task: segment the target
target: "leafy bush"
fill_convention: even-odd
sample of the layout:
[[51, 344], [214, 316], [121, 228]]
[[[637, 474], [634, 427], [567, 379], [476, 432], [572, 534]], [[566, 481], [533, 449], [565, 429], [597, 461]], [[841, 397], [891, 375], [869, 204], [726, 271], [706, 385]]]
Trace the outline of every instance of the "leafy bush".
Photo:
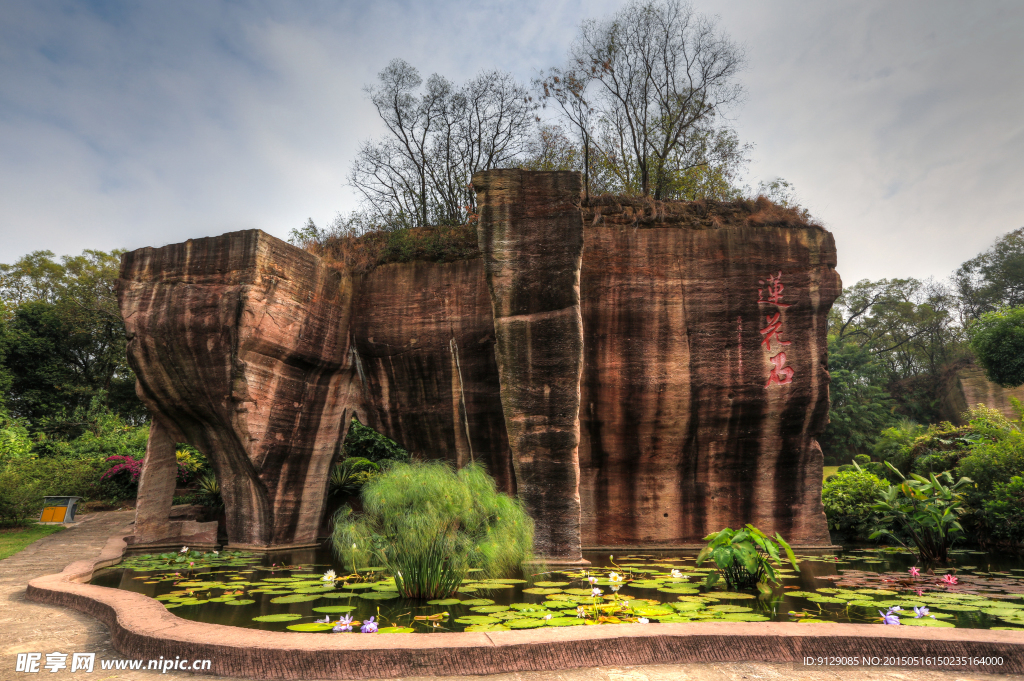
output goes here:
[[330, 497], [350, 496], [358, 493], [362, 487], [380, 473], [381, 465], [361, 457], [349, 457], [332, 467], [329, 479], [328, 492]]
[[[949, 471], [937, 475], [933, 474], [927, 478], [913, 473], [909, 481], [895, 468], [887, 464], [902, 480], [901, 485], [890, 485], [883, 493], [879, 502], [871, 508], [883, 514], [880, 523], [893, 523], [911, 538], [921, 558], [926, 561], [948, 562], [948, 548], [965, 534], [958, 517], [966, 512], [961, 488], [973, 481], [963, 476], [955, 484]], [[905, 545], [902, 539], [890, 529], [882, 528], [873, 533], [870, 538], [888, 536]]]
[[353, 418], [342, 449], [346, 458], [362, 458], [377, 463], [387, 460], [396, 461], [409, 461], [410, 457], [409, 453], [392, 440], [373, 429], [360, 423], [357, 418]]
[[483, 576], [504, 576], [531, 555], [533, 523], [517, 500], [497, 491], [493, 480], [480, 465], [473, 464], [455, 472], [446, 462], [397, 463], [363, 486], [361, 495], [364, 512], [356, 516], [347, 505], [338, 511], [332, 536], [334, 551], [343, 564], [358, 569], [374, 563], [382, 564], [395, 578], [399, 591], [407, 597], [445, 598], [454, 593], [471, 567], [481, 569]]
[[991, 492], [983, 502], [982, 518], [989, 536], [996, 541], [1019, 546], [1024, 542], [1024, 479], [1020, 476], [1012, 476], [1008, 482], [996, 482]]
[[822, 498], [829, 529], [835, 531], [841, 538], [849, 540], [864, 540], [877, 528], [879, 516], [872, 508], [887, 487], [887, 483], [871, 472], [852, 468], [838, 473], [825, 482], [822, 492]]
[[1024, 307], [1011, 307], [984, 313], [969, 324], [967, 329], [971, 346], [990, 380], [1004, 387], [1010, 388], [1024, 384]]
[[29, 456], [32, 450], [32, 441], [25, 420], [11, 417], [0, 407], [0, 463], [6, 460], [25, 457]]
[[217, 511], [225, 507], [218, 481], [214, 473], [211, 471], [203, 474], [197, 479], [198, 487], [196, 492], [193, 496], [193, 502]]
[[[771, 592], [768, 582], [778, 584], [778, 579], [772, 562], [781, 563], [779, 548], [784, 549], [788, 562], [799, 571], [793, 551], [780, 535], [776, 532], [774, 540], [752, 525], [748, 523], [745, 528], [733, 531], [730, 527], [711, 534], [704, 538], [708, 543], [697, 556], [696, 564], [699, 568], [709, 556], [724, 576], [730, 588], [748, 588], [757, 585], [761, 591]], [[710, 573], [705, 581], [706, 586], [712, 586], [718, 579], [718, 573]]]

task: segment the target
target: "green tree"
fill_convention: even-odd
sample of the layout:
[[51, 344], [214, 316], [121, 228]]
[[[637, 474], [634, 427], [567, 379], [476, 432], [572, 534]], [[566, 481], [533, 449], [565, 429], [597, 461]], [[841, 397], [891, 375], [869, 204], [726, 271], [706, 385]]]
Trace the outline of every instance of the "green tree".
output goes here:
[[848, 459], [853, 453], [867, 449], [880, 432], [895, 422], [895, 402], [882, 386], [885, 382], [883, 371], [868, 348], [834, 338], [829, 341], [830, 405], [830, 421], [821, 438], [821, 445], [827, 453], [842, 459]]
[[1004, 387], [1011, 388], [1024, 384], [1024, 307], [1014, 307], [983, 313], [968, 325], [968, 333], [971, 347], [990, 380]]
[[1024, 307], [1024, 226], [1000, 237], [990, 249], [963, 263], [953, 276], [961, 299], [966, 319], [974, 319], [986, 312], [991, 312], [1003, 307]]
[[75, 412], [87, 409], [94, 397], [102, 393], [107, 404], [118, 413], [136, 423], [144, 422], [146, 414], [134, 391], [135, 378], [126, 361], [126, 334], [117, 303], [115, 286], [119, 268], [120, 253], [88, 250], [79, 256], [64, 256], [58, 263], [50, 251], [38, 251], [25, 256], [12, 265], [0, 265], [0, 294], [5, 316], [0, 322], [0, 383], [6, 383], [6, 404], [15, 416], [28, 418], [36, 429], [46, 420], [50, 429], [68, 429], [66, 436], [73, 437], [81, 432], [81, 424], [76, 425]]

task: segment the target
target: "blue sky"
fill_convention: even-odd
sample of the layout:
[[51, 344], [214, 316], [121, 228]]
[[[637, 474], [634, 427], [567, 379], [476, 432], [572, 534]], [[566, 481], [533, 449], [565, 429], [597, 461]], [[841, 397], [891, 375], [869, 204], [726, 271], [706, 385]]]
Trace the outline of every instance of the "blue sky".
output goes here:
[[[48, 249], [60, 254], [166, 244], [238, 229], [259, 228], [282, 238], [311, 216], [320, 225], [357, 204], [344, 179], [361, 140], [381, 134], [381, 126], [361, 90], [395, 56], [460, 83], [488, 67], [512, 71], [522, 82], [562, 60], [581, 19], [609, 15], [624, 4], [621, 0], [558, 0], [407, 2], [108, 1], [0, 0], [0, 262], [12, 262], [31, 250]], [[869, 1], [695, 0], [697, 11], [720, 16], [720, 28], [745, 47], [749, 65], [739, 78], [748, 91], [745, 104], [731, 113], [741, 140], [755, 144], [747, 180], [751, 184], [781, 176], [796, 185], [798, 199], [836, 235], [843, 281], [906, 276], [943, 278], [1002, 234], [1024, 225], [1024, 26], [1024, 4], [1017, 2]]]

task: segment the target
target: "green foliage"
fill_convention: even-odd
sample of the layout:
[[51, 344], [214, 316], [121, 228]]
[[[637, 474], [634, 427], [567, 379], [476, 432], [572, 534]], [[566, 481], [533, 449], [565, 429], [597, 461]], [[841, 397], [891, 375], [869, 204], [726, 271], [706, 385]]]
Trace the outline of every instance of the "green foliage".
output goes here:
[[[772, 563], [781, 564], [780, 549], [784, 550], [787, 559], [794, 569], [799, 570], [793, 551], [780, 534], [776, 533], [773, 540], [752, 524], [748, 524], [738, 531], [727, 528], [711, 534], [704, 538], [708, 543], [697, 556], [696, 563], [698, 567], [710, 557], [724, 576], [730, 589], [758, 586], [763, 591], [769, 582], [778, 584], [779, 580]], [[717, 581], [718, 573], [710, 573], [706, 583], [709, 587]]]
[[871, 449], [873, 455], [882, 462], [889, 462], [896, 468], [902, 470], [911, 470], [913, 461], [912, 451], [916, 440], [926, 429], [905, 417], [894, 426], [883, 430], [875, 441]]
[[409, 460], [409, 453], [392, 440], [373, 429], [360, 423], [357, 418], [353, 418], [342, 449], [346, 458], [362, 458], [377, 463], [388, 460], [405, 462]]
[[328, 490], [329, 496], [336, 497], [348, 496], [358, 494], [362, 487], [380, 473], [382, 465], [361, 457], [349, 457], [332, 467], [329, 479]]
[[135, 424], [143, 423], [147, 414], [134, 392], [135, 378], [126, 361], [126, 336], [116, 299], [115, 282], [118, 275], [120, 253], [88, 250], [79, 256], [65, 256], [58, 263], [50, 251], [37, 251], [22, 258], [12, 265], [0, 265], [0, 381], [5, 391], [7, 407], [18, 417], [28, 418], [33, 424], [31, 431], [41, 430], [51, 437], [71, 440], [81, 433], [82, 427], [74, 417], [77, 411], [87, 408], [95, 396], [102, 394], [105, 403], [116, 413]]
[[[923, 561], [946, 563], [950, 546], [965, 533], [958, 519], [966, 510], [961, 489], [974, 481], [962, 476], [955, 484], [949, 471], [927, 477], [913, 474], [909, 480], [890, 464], [886, 465], [901, 478], [901, 484], [888, 486], [872, 509], [881, 513], [880, 523], [893, 523], [910, 538]], [[887, 536], [905, 545], [901, 537], [886, 527], [873, 532], [870, 539]]]
[[364, 512], [357, 516], [346, 506], [336, 515], [332, 541], [335, 552], [344, 565], [357, 569], [380, 563], [394, 576], [399, 590], [407, 597], [444, 598], [455, 592], [470, 568], [480, 568], [483, 576], [504, 577], [531, 554], [533, 523], [518, 501], [496, 491], [493, 479], [478, 465], [470, 465], [456, 472], [444, 462], [396, 463], [363, 486], [361, 495]]
[[871, 508], [889, 485], [875, 474], [862, 470], [855, 469], [851, 465], [851, 470], [839, 472], [824, 483], [822, 493], [822, 501], [830, 530], [835, 531], [838, 536], [846, 540], [866, 540], [879, 524], [879, 515]]
[[987, 534], [995, 541], [1018, 546], [1024, 543], [1024, 479], [1020, 476], [1012, 476], [1008, 482], [1000, 481], [993, 484], [991, 492], [983, 501], [982, 518], [987, 530]]
[[989, 250], [963, 263], [954, 276], [965, 314], [968, 319], [974, 319], [986, 312], [991, 312], [1001, 308], [1024, 306], [1024, 226], [999, 238]]
[[216, 511], [224, 508], [224, 503], [218, 481], [214, 473], [210, 471], [200, 475], [197, 479], [197, 490], [193, 497], [194, 503], [210, 508]]
[[26, 457], [30, 455], [33, 444], [27, 426], [27, 420], [12, 417], [0, 406], [0, 466], [7, 460]]
[[1024, 384], [1024, 306], [983, 313], [968, 326], [971, 347], [989, 379], [1004, 387], [1011, 388]]
[[178, 444], [176, 448], [176, 458], [179, 469], [179, 475], [182, 479], [182, 482], [188, 482], [198, 478], [211, 470], [209, 462], [205, 455], [199, 450], [187, 444]]

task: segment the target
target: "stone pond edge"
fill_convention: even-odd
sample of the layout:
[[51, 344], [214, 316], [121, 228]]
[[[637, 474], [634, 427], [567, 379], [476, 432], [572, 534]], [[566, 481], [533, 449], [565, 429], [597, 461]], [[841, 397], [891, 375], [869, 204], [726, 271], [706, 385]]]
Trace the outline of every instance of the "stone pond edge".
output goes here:
[[[892, 627], [879, 624], [717, 623], [691, 623], [548, 628], [516, 631], [419, 634], [338, 635], [263, 631], [189, 621], [176, 616], [159, 602], [141, 594], [87, 584], [96, 570], [121, 562], [126, 546], [122, 534], [110, 537], [97, 559], [73, 562], [60, 573], [35, 578], [28, 583], [27, 596], [32, 601], [72, 608], [98, 619], [109, 628], [114, 648], [127, 658], [148, 660], [160, 658], [211, 659], [209, 674], [254, 679], [354, 679], [441, 675], [471, 675], [608, 666], [756, 661], [800, 664], [804, 658], [879, 658], [873, 665], [1000, 673], [1024, 673], [1024, 632], [937, 628]], [[981, 664], [971, 658], [1003, 658], [1001, 667]], [[967, 664], [956, 665], [940, 658], [967, 658]], [[936, 659], [907, 664], [906, 657]]]

